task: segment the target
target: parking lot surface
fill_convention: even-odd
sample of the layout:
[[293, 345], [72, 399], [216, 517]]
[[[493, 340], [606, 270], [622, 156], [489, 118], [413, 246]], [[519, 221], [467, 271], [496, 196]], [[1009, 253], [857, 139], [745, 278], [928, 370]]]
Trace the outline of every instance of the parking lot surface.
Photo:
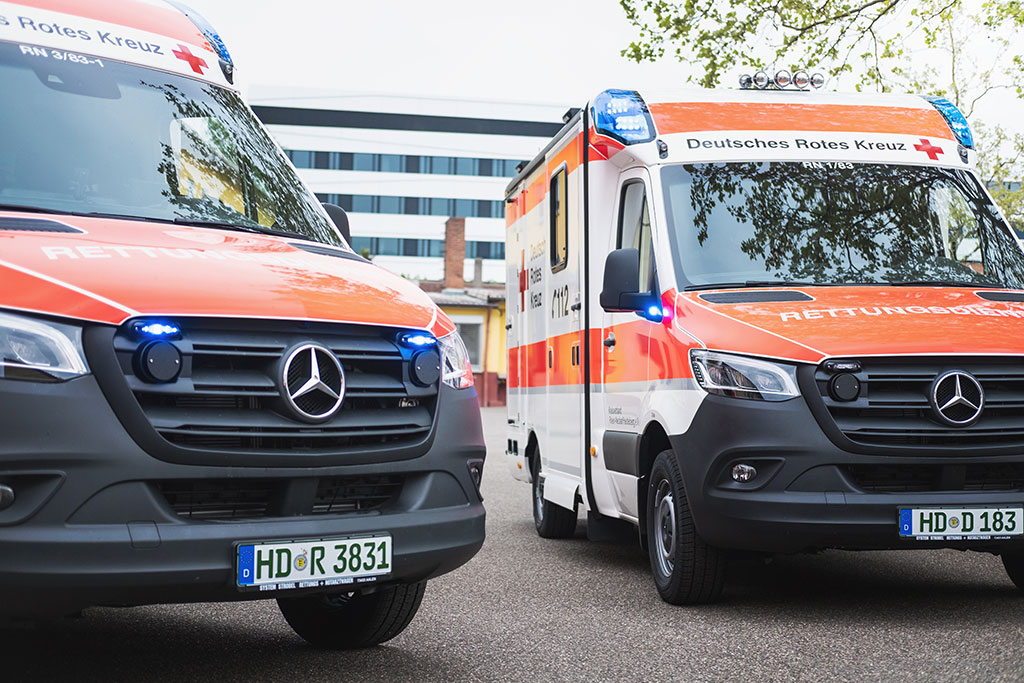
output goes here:
[[483, 411], [490, 454], [483, 487], [488, 514], [488, 538], [480, 554], [466, 567], [430, 583], [419, 615], [403, 634], [378, 649], [344, 653], [313, 650], [290, 631], [273, 601], [88, 610], [81, 619], [0, 630], [0, 680], [293, 681], [812, 680], [1024, 680], [1023, 596], [1008, 580], [997, 557], [951, 551], [868, 553], [838, 552], [779, 558], [768, 564], [750, 562], [734, 566], [722, 602], [711, 607], [683, 608], [663, 604], [654, 590], [646, 558], [638, 546], [590, 543], [581, 522], [575, 540], [550, 541], [537, 538], [530, 515], [530, 487], [510, 478], [503, 457], [505, 411], [501, 408]]

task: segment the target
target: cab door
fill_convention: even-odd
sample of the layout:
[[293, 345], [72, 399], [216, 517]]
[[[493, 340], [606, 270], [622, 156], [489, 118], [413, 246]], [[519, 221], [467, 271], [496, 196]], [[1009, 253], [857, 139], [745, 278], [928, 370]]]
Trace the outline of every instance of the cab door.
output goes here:
[[[600, 350], [602, 362], [602, 383], [601, 388], [603, 415], [594, 415], [595, 421], [603, 423], [604, 431], [601, 441], [603, 456], [596, 468], [604, 470], [605, 492], [612, 500], [606, 501], [617, 513], [636, 518], [636, 482], [641, 473], [635, 472], [634, 447], [642, 426], [641, 413], [649, 378], [649, 351], [651, 322], [632, 312], [604, 312]], [[639, 292], [652, 292], [656, 289], [650, 203], [650, 179], [647, 170], [642, 168], [626, 171], [621, 175], [612, 230], [608, 230], [607, 251], [623, 248], [636, 248], [640, 254]]]

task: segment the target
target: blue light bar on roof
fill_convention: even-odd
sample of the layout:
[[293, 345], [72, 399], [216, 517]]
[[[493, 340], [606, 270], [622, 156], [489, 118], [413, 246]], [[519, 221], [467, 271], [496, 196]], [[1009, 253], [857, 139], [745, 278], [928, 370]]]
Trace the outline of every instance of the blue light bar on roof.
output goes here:
[[636, 91], [610, 89], [602, 92], [593, 99], [591, 111], [596, 131], [619, 141], [626, 145], [652, 141], [655, 137], [654, 125], [647, 106]]
[[932, 96], [926, 96], [923, 98], [930, 102], [943, 117], [958, 140], [963, 146], [970, 149], [974, 149], [974, 144], [973, 135], [966, 118], [958, 108], [951, 102], [944, 98]]
[[225, 44], [211, 24], [201, 15], [195, 10], [178, 0], [166, 0], [166, 2], [174, 7], [184, 14], [196, 27], [202, 33], [221, 60], [233, 67], [233, 62]]

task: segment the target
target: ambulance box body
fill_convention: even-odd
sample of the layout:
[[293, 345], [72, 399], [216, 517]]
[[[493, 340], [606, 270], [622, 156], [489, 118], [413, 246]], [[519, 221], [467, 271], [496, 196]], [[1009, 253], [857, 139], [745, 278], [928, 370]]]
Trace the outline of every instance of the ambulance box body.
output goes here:
[[468, 562], [483, 543], [485, 517], [478, 488], [485, 453], [478, 407], [466, 351], [451, 322], [419, 288], [357, 256], [347, 244], [345, 212], [318, 202], [233, 87], [234, 67], [222, 41], [203, 19], [177, 2], [36, 0], [17, 5], [0, 1], [0, 246], [0, 617], [72, 613], [88, 606], [278, 598], [286, 618], [304, 638], [328, 647], [359, 647], [386, 640], [401, 631], [416, 612], [427, 580]]
[[732, 551], [795, 552], [828, 548], [870, 549], [955, 547], [1001, 554], [1012, 578], [1021, 579], [1024, 510], [1024, 256], [1010, 228], [976, 173], [972, 132], [951, 103], [909, 95], [847, 95], [789, 90], [655, 92], [605, 90], [572, 116], [558, 136], [511, 183], [507, 191], [509, 332], [509, 461], [514, 475], [534, 485], [534, 518], [541, 536], [571, 536], [580, 504], [588, 512], [588, 531], [600, 537], [634, 524], [648, 548], [657, 586], [665, 599], [677, 603], [711, 602], [722, 590], [725, 562]]

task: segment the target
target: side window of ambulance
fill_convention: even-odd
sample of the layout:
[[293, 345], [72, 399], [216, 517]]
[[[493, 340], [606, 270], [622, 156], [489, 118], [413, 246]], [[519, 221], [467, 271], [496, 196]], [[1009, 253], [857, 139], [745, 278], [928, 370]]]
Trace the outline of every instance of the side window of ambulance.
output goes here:
[[549, 200], [550, 214], [549, 220], [550, 228], [550, 263], [552, 272], [556, 272], [565, 268], [568, 260], [567, 179], [566, 168], [563, 166], [551, 176]]
[[651, 227], [644, 183], [638, 180], [629, 182], [623, 186], [620, 205], [618, 234], [616, 248], [636, 248], [640, 255], [640, 275], [637, 290], [642, 293], [653, 291], [654, 285], [653, 249], [651, 235]]

